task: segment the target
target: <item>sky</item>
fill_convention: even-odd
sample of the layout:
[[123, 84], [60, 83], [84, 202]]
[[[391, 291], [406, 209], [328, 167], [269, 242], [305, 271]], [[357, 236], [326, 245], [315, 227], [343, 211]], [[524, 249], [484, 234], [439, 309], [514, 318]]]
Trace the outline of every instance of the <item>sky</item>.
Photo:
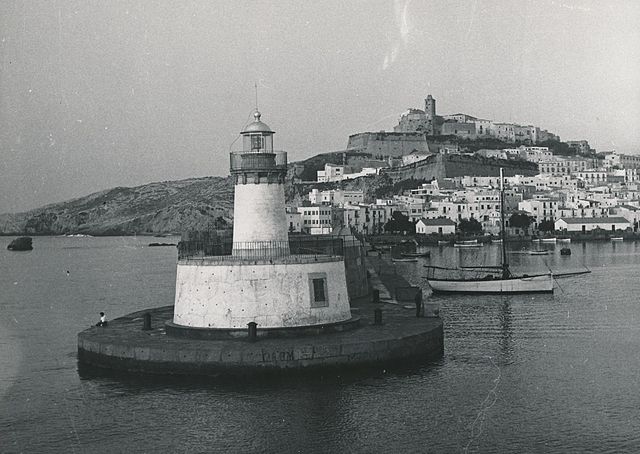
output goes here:
[[429, 93], [437, 100], [438, 114], [463, 112], [483, 118], [536, 125], [559, 134], [562, 140], [586, 139], [597, 150], [640, 153], [640, 2], [636, 0], [480, 0], [224, 1], [167, 1], [3, 0], [0, 5], [0, 213], [22, 211], [118, 186], [134, 186], [150, 182], [228, 174], [228, 153], [255, 108], [255, 83], [258, 87], [258, 103], [263, 119], [275, 132], [274, 147], [288, 152], [290, 161], [345, 148], [349, 134], [368, 131], [391, 130], [408, 107], [422, 108]]

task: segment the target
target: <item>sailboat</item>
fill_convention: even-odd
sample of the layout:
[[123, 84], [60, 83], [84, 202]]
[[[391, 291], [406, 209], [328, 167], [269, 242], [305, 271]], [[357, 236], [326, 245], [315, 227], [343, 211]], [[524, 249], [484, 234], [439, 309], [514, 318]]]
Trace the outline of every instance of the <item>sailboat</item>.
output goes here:
[[494, 266], [476, 266], [456, 268], [450, 268], [424, 265], [429, 269], [427, 280], [434, 293], [501, 294], [526, 293], [553, 293], [553, 277], [551, 273], [535, 275], [514, 275], [510, 270], [507, 258], [505, 236], [503, 171], [501, 167], [500, 172], [501, 233], [501, 264]]

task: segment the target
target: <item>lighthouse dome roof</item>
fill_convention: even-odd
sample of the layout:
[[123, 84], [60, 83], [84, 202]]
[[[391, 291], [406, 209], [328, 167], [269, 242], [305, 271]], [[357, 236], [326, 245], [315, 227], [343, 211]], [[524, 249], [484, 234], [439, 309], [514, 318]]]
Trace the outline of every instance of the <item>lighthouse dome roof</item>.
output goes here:
[[261, 115], [259, 111], [256, 110], [253, 115], [254, 115], [254, 121], [247, 126], [242, 132], [242, 134], [249, 133], [253, 133], [257, 132], [264, 133], [273, 134], [273, 132], [268, 125], [260, 120]]

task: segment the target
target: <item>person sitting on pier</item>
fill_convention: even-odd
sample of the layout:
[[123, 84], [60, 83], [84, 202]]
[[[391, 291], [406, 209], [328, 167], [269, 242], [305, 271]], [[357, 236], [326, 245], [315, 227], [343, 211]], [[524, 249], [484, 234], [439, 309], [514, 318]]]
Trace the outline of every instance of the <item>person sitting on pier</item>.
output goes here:
[[107, 324], [105, 313], [104, 312], [100, 312], [100, 321], [95, 325], [98, 327], [107, 326], [108, 322]]

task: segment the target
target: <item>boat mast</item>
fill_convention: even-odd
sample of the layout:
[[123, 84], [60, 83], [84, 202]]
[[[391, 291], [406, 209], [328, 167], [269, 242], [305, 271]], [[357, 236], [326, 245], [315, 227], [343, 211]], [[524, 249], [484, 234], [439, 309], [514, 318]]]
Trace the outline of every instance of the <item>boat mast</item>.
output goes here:
[[503, 278], [507, 278], [511, 276], [509, 269], [507, 258], [506, 249], [505, 219], [504, 192], [503, 168], [500, 168], [500, 205], [501, 223], [500, 230], [501, 234], [502, 254], [502, 270]]

